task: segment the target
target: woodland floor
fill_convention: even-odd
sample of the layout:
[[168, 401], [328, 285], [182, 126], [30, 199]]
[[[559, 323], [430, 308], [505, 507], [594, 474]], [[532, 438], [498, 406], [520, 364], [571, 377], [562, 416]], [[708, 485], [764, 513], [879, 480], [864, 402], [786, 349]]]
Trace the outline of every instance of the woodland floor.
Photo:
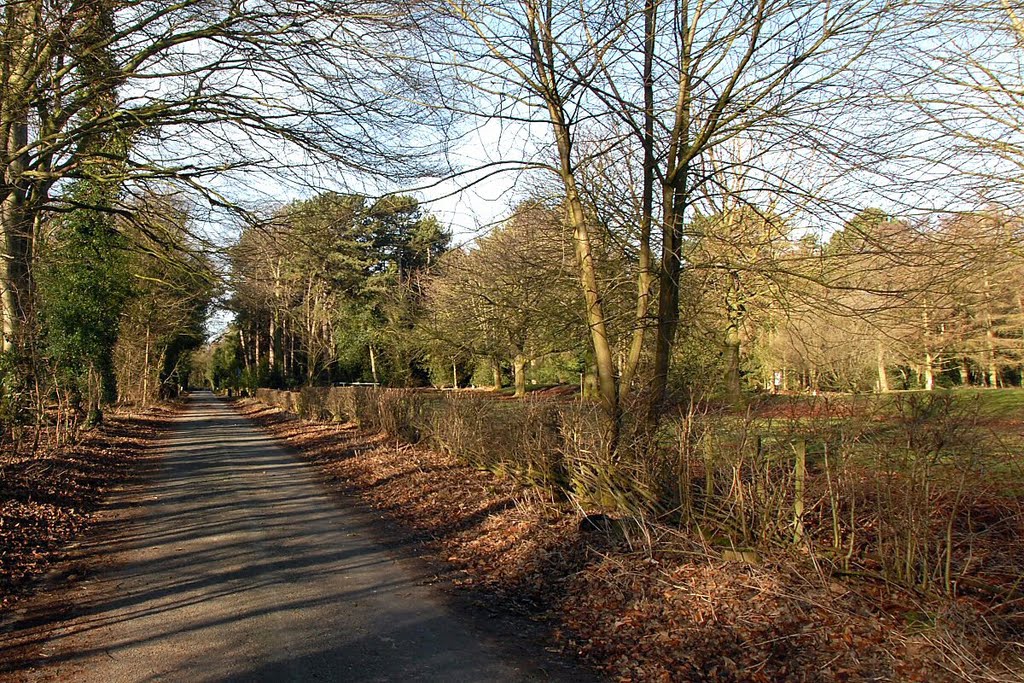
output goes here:
[[309, 423], [249, 399], [235, 406], [318, 467], [328, 487], [347, 497], [355, 495], [380, 512], [392, 531], [421, 546], [445, 568], [438, 578], [454, 592], [494, 610], [514, 612], [546, 625], [551, 634], [552, 650], [585, 662], [618, 681], [871, 681], [1024, 680], [1020, 633], [1002, 624], [995, 628], [978, 600], [924, 598], [870, 580], [829, 578], [806, 557], [790, 555], [763, 558], [758, 565], [724, 562], [719, 554], [672, 529], [648, 529], [625, 538], [585, 529], [582, 512], [488, 472], [467, 467], [444, 455], [360, 432], [351, 425]]
[[0, 617], [9, 612], [21, 597], [36, 588], [36, 581], [67, 553], [68, 545], [91, 527], [99, 510], [111, 492], [140, 476], [140, 464], [152, 451], [170, 427], [170, 419], [181, 407], [174, 404], [164, 404], [144, 409], [123, 409], [110, 413], [101, 426], [83, 433], [79, 443], [58, 448], [42, 446], [35, 454], [16, 455], [0, 451]]

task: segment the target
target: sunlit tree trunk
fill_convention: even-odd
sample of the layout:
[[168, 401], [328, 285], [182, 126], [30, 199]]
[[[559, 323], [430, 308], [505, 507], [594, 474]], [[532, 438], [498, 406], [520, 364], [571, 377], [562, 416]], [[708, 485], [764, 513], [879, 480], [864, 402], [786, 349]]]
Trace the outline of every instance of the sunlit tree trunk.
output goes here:
[[[681, 230], [680, 219], [671, 209], [666, 209], [666, 216], [663, 228], [662, 253], [658, 292], [657, 332], [655, 345], [652, 387], [652, 413], [657, 414], [666, 395], [668, 384], [668, 372], [671, 359], [671, 353], [678, 325], [679, 296], [678, 285], [681, 262]], [[666, 192], [666, 199], [671, 203], [673, 192]]]
[[884, 351], [881, 342], [877, 342], [877, 388], [879, 393], [886, 393], [890, 390], [885, 362]]
[[246, 371], [249, 371], [251, 367], [250, 362], [250, 351], [249, 346], [251, 346], [251, 340], [247, 341], [249, 338], [245, 330], [240, 328], [239, 331], [239, 343], [241, 348], [243, 361]]
[[3, 36], [0, 40], [0, 75], [3, 84], [0, 90], [0, 187], [0, 226], [4, 263], [2, 289], [3, 347], [6, 351], [20, 345], [33, 297], [31, 274], [33, 219], [29, 207], [30, 180], [25, 176], [29, 168], [30, 109], [33, 105], [36, 73], [39, 61], [45, 58], [41, 51], [44, 31], [41, 25], [43, 8], [38, 0], [5, 3], [3, 10]]
[[20, 345], [22, 332], [27, 321], [33, 296], [31, 274], [33, 223], [28, 204], [28, 189], [22, 176], [27, 169], [27, 154], [17, 152], [28, 148], [28, 125], [26, 116], [26, 121], [19, 121], [8, 127], [7, 153], [14, 152], [8, 162], [4, 180], [4, 198], [0, 206], [0, 227], [3, 233], [4, 262], [3, 303], [3, 349], [8, 350]]
[[739, 275], [735, 271], [730, 274], [730, 287], [726, 296], [727, 327], [725, 333], [724, 347], [725, 365], [725, 382], [727, 397], [731, 404], [738, 407], [742, 402], [742, 394], [740, 376], [740, 355], [741, 349], [740, 328], [742, 313], [742, 306], [739, 300]]
[[371, 369], [371, 374], [374, 384], [379, 384], [379, 380], [377, 368], [376, 355], [374, 346], [371, 342], [368, 346], [369, 348], [369, 357]]
[[998, 373], [996, 353], [995, 334], [992, 317], [990, 292], [991, 285], [987, 271], [984, 275], [984, 286], [985, 298], [983, 315], [984, 319], [985, 329], [986, 356], [987, 368], [988, 385], [993, 388], [998, 387]]
[[643, 126], [643, 150], [640, 228], [638, 251], [637, 297], [634, 316], [635, 326], [627, 361], [623, 364], [619, 384], [619, 403], [623, 402], [631, 390], [634, 377], [639, 367], [644, 345], [646, 326], [645, 322], [651, 306], [653, 283], [653, 256], [651, 252], [651, 236], [654, 211], [654, 191], [656, 160], [654, 149], [655, 105], [653, 67], [655, 57], [658, 1], [648, 0], [644, 10], [644, 31], [643, 93], [644, 103]]
[[724, 344], [725, 366], [725, 382], [727, 398], [735, 407], [742, 403], [742, 396], [740, 378], [740, 349], [741, 345], [739, 331], [736, 325], [730, 324], [726, 331]]
[[253, 325], [253, 343], [254, 363], [256, 368], [260, 368], [261, 354], [261, 335], [258, 326]]
[[524, 397], [526, 392], [526, 357], [522, 354], [516, 354], [513, 361], [515, 397]]
[[988, 386], [994, 388], [998, 387], [999, 377], [998, 368], [996, 362], [995, 339], [994, 331], [990, 328], [986, 332], [986, 355], [988, 367], [987, 375], [988, 381]]
[[150, 362], [151, 348], [151, 328], [147, 323], [145, 335], [145, 347], [143, 365], [142, 398], [142, 405], [146, 406], [148, 402], [149, 393]]
[[294, 378], [298, 375], [298, 370], [296, 366], [296, 340], [294, 331], [290, 327], [287, 334], [288, 344], [288, 368], [285, 374], [290, 378]]
[[268, 344], [267, 355], [269, 367], [273, 370], [276, 366], [277, 360], [277, 355], [276, 348], [278, 336], [277, 335], [277, 314], [276, 310], [270, 313], [268, 324]]
[[922, 369], [923, 381], [923, 386], [925, 390], [929, 391], [933, 390], [934, 384], [934, 358], [932, 352], [930, 323], [930, 319], [927, 310], [923, 314], [923, 328], [924, 362]]
[[499, 360], [495, 358], [491, 358], [492, 380], [492, 386], [495, 391], [500, 391], [502, 388], [502, 378], [501, 365]]
[[566, 201], [568, 220], [573, 230], [580, 280], [583, 291], [586, 310], [586, 319], [589, 327], [596, 368], [598, 396], [603, 416], [603, 442], [611, 453], [617, 447], [619, 432], [619, 414], [618, 393], [613, 352], [608, 334], [603, 304], [598, 283], [597, 270], [590, 231], [573, 170], [571, 144], [568, 127], [564, 121], [564, 112], [552, 103], [549, 108], [555, 131], [560, 160], [560, 172], [566, 192]]

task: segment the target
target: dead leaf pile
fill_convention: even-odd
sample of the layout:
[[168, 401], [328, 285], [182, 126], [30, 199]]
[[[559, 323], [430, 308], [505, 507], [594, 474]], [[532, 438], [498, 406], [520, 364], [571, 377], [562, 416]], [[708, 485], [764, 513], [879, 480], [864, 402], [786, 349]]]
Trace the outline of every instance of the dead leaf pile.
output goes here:
[[43, 573], [61, 556], [67, 544], [83, 531], [111, 488], [125, 483], [138, 473], [138, 462], [168, 426], [168, 419], [175, 409], [166, 405], [135, 414], [127, 412], [112, 413], [100, 427], [85, 433], [77, 444], [56, 450], [42, 449], [33, 455], [0, 454], [0, 614], [6, 612], [17, 598], [30, 589], [33, 579]]
[[[931, 681], [972, 680], [996, 671], [984, 648], [1004, 649], [1006, 644], [971, 638], [969, 624], [978, 625], [978, 605], [966, 605], [964, 625], [943, 618], [945, 605], [900, 593], [874, 580], [825, 576], [804, 556], [770, 557], [757, 565], [724, 562], [720, 554], [672, 529], [648, 529], [624, 540], [580, 529], [581, 512], [488, 472], [476, 470], [439, 453], [399, 443], [384, 436], [363, 434], [351, 425], [309, 423], [248, 399], [236, 403], [239, 410], [317, 465], [327, 482], [340, 494], [357, 496], [377, 511], [407, 541], [415, 541], [448, 567], [441, 578], [494, 610], [510, 611], [548, 624], [558, 648], [619, 681], [857, 681], [880, 680]], [[1020, 672], [1001, 666], [998, 680], [1024, 680]], [[950, 639], [970, 656], [951, 661]], [[930, 614], [927, 633], [908, 614]]]

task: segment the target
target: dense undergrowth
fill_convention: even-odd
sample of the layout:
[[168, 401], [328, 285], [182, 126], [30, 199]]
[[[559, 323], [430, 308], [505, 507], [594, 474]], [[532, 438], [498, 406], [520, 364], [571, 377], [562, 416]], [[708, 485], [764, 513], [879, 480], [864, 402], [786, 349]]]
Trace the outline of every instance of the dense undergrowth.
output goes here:
[[452, 393], [336, 387], [295, 392], [259, 391], [259, 399], [312, 420], [355, 422], [368, 432], [385, 432], [406, 443], [419, 443], [469, 467], [501, 473], [543, 500], [562, 501], [564, 508], [604, 514], [598, 526], [613, 537], [663, 552], [684, 547], [715, 562], [732, 561], [764, 576], [762, 568], [778, 567], [800, 575], [800, 581], [847, 592], [852, 582], [890, 596], [897, 626], [923, 630], [930, 648], [975, 677], [1020, 667], [1023, 624], [1021, 575], [1022, 539], [1020, 445], [1022, 421], [1013, 411], [990, 415], [980, 401], [948, 393], [898, 395], [889, 399], [773, 400], [741, 414], [694, 405], [665, 418], [657, 435], [610, 459], [603, 456], [592, 417], [580, 403], [544, 400], [513, 401], [473, 392]]

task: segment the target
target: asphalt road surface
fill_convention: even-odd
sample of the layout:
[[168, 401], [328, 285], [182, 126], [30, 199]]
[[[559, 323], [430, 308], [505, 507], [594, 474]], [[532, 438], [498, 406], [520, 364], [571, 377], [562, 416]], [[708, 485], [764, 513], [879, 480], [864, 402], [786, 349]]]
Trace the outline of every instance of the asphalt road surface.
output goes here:
[[209, 393], [195, 394], [165, 445], [160, 465], [147, 486], [126, 493], [128, 514], [83, 550], [87, 577], [68, 589], [71, 619], [46, 626], [39, 666], [21, 674], [23, 679], [113, 683], [125, 681], [454, 681], [584, 680], [589, 677], [554, 667], [541, 646], [501, 636], [456, 608], [425, 581], [426, 566], [383, 547], [367, 514], [340, 506], [317, 484], [316, 473]]

